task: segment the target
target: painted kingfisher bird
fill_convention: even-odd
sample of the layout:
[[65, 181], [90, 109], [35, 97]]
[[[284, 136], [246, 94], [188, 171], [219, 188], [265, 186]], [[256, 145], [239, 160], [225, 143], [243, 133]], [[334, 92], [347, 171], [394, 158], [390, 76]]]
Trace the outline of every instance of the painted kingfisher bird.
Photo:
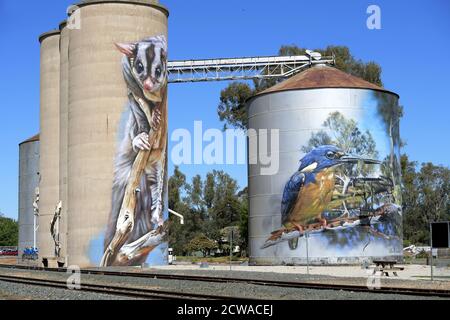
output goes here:
[[[323, 145], [312, 150], [301, 159], [298, 171], [293, 174], [285, 186], [281, 204], [282, 224], [283, 228], [273, 232], [267, 242], [275, 241], [280, 238], [283, 233], [297, 230], [302, 233], [305, 227], [314, 220], [320, 222], [324, 228], [327, 226], [327, 221], [322, 217], [322, 213], [327, 209], [332, 199], [333, 193], [335, 189], [335, 168], [340, 165], [348, 163], [356, 163], [361, 160], [367, 163], [379, 163], [374, 160], [348, 155], [339, 148], [332, 145]], [[289, 239], [289, 247], [296, 250], [298, 243], [298, 238]]]

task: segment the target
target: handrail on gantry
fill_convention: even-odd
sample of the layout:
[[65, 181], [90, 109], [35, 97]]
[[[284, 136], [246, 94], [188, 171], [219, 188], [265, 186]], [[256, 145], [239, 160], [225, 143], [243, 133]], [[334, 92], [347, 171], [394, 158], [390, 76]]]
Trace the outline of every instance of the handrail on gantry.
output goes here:
[[169, 83], [199, 82], [204, 81], [243, 80], [289, 77], [305, 68], [314, 64], [335, 64], [335, 58], [330, 56], [324, 57], [319, 53], [307, 50], [307, 55], [291, 56], [278, 56], [256, 57], [211, 59], [199, 60], [185, 60], [169, 61], [168, 68]]

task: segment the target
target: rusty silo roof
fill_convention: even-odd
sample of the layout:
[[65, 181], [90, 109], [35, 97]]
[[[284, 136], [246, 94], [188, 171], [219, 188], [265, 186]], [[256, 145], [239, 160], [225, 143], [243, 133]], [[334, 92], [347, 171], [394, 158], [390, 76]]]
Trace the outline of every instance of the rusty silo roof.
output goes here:
[[35, 135], [31, 137], [28, 139], [27, 139], [19, 144], [20, 145], [31, 142], [39, 141], [40, 139], [40, 134], [36, 134], [38, 135]]
[[284, 81], [257, 94], [256, 96], [283, 91], [308, 89], [329, 88], [346, 88], [369, 89], [390, 93], [398, 96], [398, 95], [381, 87], [360, 78], [356, 77], [330, 66], [322, 65], [316, 65]]

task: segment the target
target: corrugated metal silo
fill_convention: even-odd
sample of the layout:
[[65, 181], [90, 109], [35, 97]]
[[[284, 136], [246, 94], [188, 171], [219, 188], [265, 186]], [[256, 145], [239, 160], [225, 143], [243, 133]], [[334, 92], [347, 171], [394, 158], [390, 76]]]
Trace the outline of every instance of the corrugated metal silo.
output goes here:
[[59, 114], [60, 92], [60, 57], [59, 53], [60, 37], [60, 30], [55, 30], [42, 34], [39, 38], [41, 46], [40, 79], [40, 86], [41, 90], [40, 97], [40, 181], [40, 210], [38, 238], [38, 246], [41, 257], [55, 257], [54, 243], [50, 231], [50, 225], [54, 215], [55, 209], [59, 200], [59, 122], [60, 118]]
[[250, 203], [249, 228], [251, 264], [262, 265], [305, 264], [308, 258], [311, 264], [342, 264], [355, 263], [376, 258], [385, 259], [402, 259], [402, 235], [399, 154], [399, 108], [397, 95], [361, 79], [325, 65], [317, 65], [259, 94], [248, 102], [249, 137], [261, 138], [262, 129], [279, 129], [279, 150], [271, 150], [271, 156], [279, 159], [279, 168], [275, 174], [264, 175], [261, 170], [264, 166], [258, 160], [258, 153], [249, 148], [249, 199]]
[[82, 28], [70, 30], [69, 64], [68, 143], [68, 234], [68, 257], [69, 265], [90, 266], [100, 264], [104, 250], [104, 239], [109, 216], [111, 211], [112, 185], [114, 175], [114, 160], [119, 137], [118, 133], [119, 125], [128, 97], [127, 88], [123, 78], [121, 61], [122, 55], [113, 44], [138, 41], [156, 35], [167, 35], [168, 11], [154, 1], [84, 1], [77, 5]]
[[36, 189], [39, 184], [39, 135], [36, 135], [19, 144], [19, 215], [18, 219], [19, 227], [19, 257], [22, 255], [25, 248], [30, 248], [34, 246], [34, 213], [33, 206], [36, 196]]

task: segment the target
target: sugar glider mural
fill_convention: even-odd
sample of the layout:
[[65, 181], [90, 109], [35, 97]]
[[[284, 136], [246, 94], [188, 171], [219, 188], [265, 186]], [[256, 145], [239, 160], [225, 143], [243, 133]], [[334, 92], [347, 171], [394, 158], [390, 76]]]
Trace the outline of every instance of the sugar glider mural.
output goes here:
[[[307, 233], [321, 237], [328, 249], [343, 252], [350, 251], [362, 242], [366, 242], [366, 248], [372, 240], [380, 239], [389, 242], [395, 247], [401, 247], [401, 202], [399, 165], [395, 147], [399, 140], [398, 132], [390, 132], [391, 142], [387, 143], [383, 153], [384, 159], [379, 160], [380, 156], [375, 139], [370, 132], [361, 130], [355, 120], [346, 118], [339, 112], [332, 112], [323, 124], [324, 129], [312, 134], [307, 145], [301, 149], [306, 154], [301, 158], [299, 167], [286, 183], [281, 201], [281, 228], [273, 232], [263, 245], [262, 249], [286, 242], [290, 250], [298, 250], [298, 240]], [[396, 126], [391, 120], [388, 126]], [[388, 114], [392, 114], [391, 105]]]
[[104, 243], [104, 254], [100, 266], [118, 266], [139, 265], [147, 261], [151, 252], [163, 243], [167, 232], [166, 215], [166, 192], [167, 174], [166, 170], [167, 158], [167, 46], [165, 36], [157, 36], [133, 43], [117, 43], [116, 47], [123, 54], [122, 67], [125, 81], [128, 88], [128, 100], [124, 114], [124, 122], [120, 127], [118, 147], [114, 164], [114, 178], [112, 190], [112, 207]]

